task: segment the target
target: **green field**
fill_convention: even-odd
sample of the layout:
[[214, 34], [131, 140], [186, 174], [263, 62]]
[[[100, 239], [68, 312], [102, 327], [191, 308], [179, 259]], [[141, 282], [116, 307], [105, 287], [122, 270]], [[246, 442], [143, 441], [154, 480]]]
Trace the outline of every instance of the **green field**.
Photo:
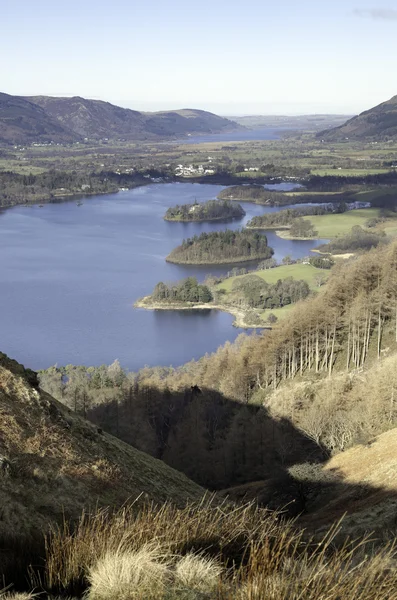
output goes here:
[[375, 168], [367, 168], [347, 168], [329, 169], [325, 168], [321, 169], [311, 169], [311, 175], [326, 176], [344, 177], [343, 176], [349, 177], [371, 175], [386, 173], [390, 171], [389, 169]]
[[[288, 277], [293, 277], [294, 279], [307, 281], [307, 282], [312, 289], [318, 289], [315, 281], [316, 275], [322, 274], [326, 277], [330, 275], [330, 270], [319, 269], [310, 265], [298, 263], [300, 264], [287, 265], [265, 270], [257, 271], [251, 273], [258, 276], [270, 284], [275, 284], [280, 279], [284, 279]], [[241, 276], [231, 277], [225, 280], [216, 286], [216, 289], [224, 289], [228, 292], [230, 292], [234, 281], [239, 278], [247, 276], [242, 274]]]
[[312, 223], [314, 228], [318, 233], [317, 237], [325, 239], [333, 238], [339, 235], [343, 235], [349, 232], [354, 226], [358, 225], [364, 227], [367, 220], [374, 217], [378, 217], [381, 209], [372, 208], [348, 211], [340, 214], [319, 215], [304, 217], [304, 218]]
[[[297, 280], [303, 280], [307, 282], [312, 290], [319, 290], [316, 280], [316, 276], [322, 276], [328, 278], [331, 270], [319, 269], [307, 264], [292, 264], [278, 267], [266, 270], [256, 271], [251, 273], [260, 277], [267, 282], [271, 284], [275, 284], [280, 279], [291, 277]], [[265, 324], [270, 314], [274, 314], [279, 319], [283, 318], [294, 308], [294, 304], [290, 304], [283, 307], [271, 309], [259, 310], [258, 313]], [[225, 280], [216, 286], [216, 290], [225, 289], [227, 293], [225, 305], [227, 304], [227, 296], [231, 291], [234, 281], [247, 275], [240, 275], [242, 276], [231, 277]]]

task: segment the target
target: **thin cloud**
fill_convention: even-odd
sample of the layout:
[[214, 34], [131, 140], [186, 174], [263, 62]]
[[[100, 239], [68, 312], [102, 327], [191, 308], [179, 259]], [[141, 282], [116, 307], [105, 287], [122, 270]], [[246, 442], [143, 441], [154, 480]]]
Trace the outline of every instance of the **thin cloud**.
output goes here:
[[379, 9], [373, 8], [375, 9], [355, 9], [353, 12], [355, 16], [363, 17], [367, 17], [378, 20], [397, 20], [397, 10], [393, 9]]

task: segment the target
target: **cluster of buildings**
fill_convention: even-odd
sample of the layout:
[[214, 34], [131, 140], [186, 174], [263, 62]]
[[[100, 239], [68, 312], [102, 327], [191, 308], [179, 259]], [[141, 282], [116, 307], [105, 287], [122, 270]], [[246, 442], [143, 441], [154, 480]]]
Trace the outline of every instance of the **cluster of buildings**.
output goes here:
[[207, 175], [215, 174], [215, 170], [206, 168], [202, 164], [197, 167], [193, 166], [192, 164], [187, 166], [181, 164], [176, 166], [175, 173], [176, 176], [187, 177]]

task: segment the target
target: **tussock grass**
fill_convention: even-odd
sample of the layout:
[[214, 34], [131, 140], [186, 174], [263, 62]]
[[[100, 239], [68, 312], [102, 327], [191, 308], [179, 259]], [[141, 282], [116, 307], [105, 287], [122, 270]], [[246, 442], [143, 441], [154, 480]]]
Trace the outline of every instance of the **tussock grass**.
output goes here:
[[153, 599], [162, 597], [170, 576], [169, 566], [170, 558], [161, 551], [160, 547], [151, 547], [146, 545], [135, 551], [119, 550], [114, 553], [109, 552], [105, 555], [89, 570], [88, 579], [90, 586], [87, 596], [88, 600], [132, 600], [144, 598]]
[[195, 590], [203, 592], [210, 592], [214, 590], [218, 587], [220, 578], [222, 574], [223, 570], [219, 563], [214, 560], [207, 557], [189, 553], [181, 558], [177, 563], [175, 569], [175, 577], [178, 584], [187, 589], [191, 590]]
[[91, 515], [84, 515], [74, 531], [67, 525], [53, 532], [47, 541], [47, 564], [44, 582], [44, 588], [53, 593], [85, 594], [88, 600], [182, 599], [303, 600], [397, 600], [397, 573], [395, 567], [396, 554], [392, 544], [378, 551], [369, 537], [356, 542], [340, 541], [340, 523], [335, 524], [320, 540], [311, 538], [275, 513], [250, 505], [236, 507], [226, 503], [219, 505], [209, 498], [200, 504], [180, 509], [167, 505], [157, 508], [152, 505], [137, 509], [126, 508], [113, 514], [103, 510]]

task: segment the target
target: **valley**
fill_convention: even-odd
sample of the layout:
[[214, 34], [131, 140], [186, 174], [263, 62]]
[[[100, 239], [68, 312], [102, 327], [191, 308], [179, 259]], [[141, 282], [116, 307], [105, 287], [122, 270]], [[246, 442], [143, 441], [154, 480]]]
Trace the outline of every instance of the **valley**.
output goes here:
[[[317, 137], [322, 121], [303, 120], [306, 129], [246, 132], [198, 111], [149, 115], [83, 99], [33, 98], [16, 103], [19, 111], [29, 102], [29, 115], [39, 114], [43, 136], [57, 127], [89, 139], [0, 148], [0, 280], [0, 327], [5, 354], [0, 355], [0, 493], [5, 508], [0, 524], [0, 565], [5, 585], [22, 590], [22, 598], [0, 592], [11, 600], [31, 600], [25, 590], [36, 590], [45, 600], [64, 598], [96, 600], [175, 600], [304, 600], [395, 600], [395, 564], [392, 524], [397, 500], [396, 460], [397, 254], [397, 179], [393, 139], [334, 141], [332, 136]], [[349, 543], [372, 530], [376, 540]], [[125, 140], [118, 139], [121, 118], [125, 120]], [[131, 593], [131, 574], [140, 576]], [[141, 128], [137, 134], [132, 119], [138, 119]], [[188, 132], [182, 119], [193, 119]]]

